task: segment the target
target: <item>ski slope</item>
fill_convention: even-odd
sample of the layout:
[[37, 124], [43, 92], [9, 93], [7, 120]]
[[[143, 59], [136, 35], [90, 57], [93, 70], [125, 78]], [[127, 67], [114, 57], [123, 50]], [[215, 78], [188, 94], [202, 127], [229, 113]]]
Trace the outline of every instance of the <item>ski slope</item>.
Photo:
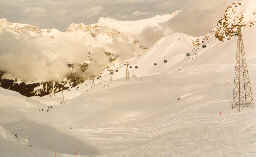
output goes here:
[[[59, 101], [58, 95], [54, 98], [47, 97], [43, 98], [25, 98], [16, 93], [0, 89], [0, 157], [51, 157], [55, 155], [59, 157], [92, 156], [99, 157], [140, 157], [144, 156], [151, 157], [227, 157], [251, 157], [256, 156], [256, 140], [255, 136], [256, 128], [255, 116], [256, 112], [254, 106], [239, 112], [231, 111], [233, 66], [236, 44], [235, 40], [223, 43], [216, 41], [212, 42], [206, 49], [201, 49], [197, 58], [193, 60], [186, 60], [186, 52], [191, 48], [189, 42], [190, 38], [182, 34], [175, 34], [162, 39], [145, 55], [132, 60], [132, 64], [139, 65], [139, 70], [133, 72], [136, 76], [127, 81], [123, 79], [109, 80], [104, 80], [104, 83], [109, 85], [104, 87], [101, 81], [96, 82], [95, 88], [91, 89], [89, 85], [84, 84], [78, 89], [74, 89], [69, 92], [65, 93], [65, 103], [56, 105], [52, 99]], [[245, 32], [245, 47], [247, 52], [251, 78], [254, 86], [256, 82], [255, 57], [254, 51], [256, 48], [254, 43], [256, 30]], [[161, 63], [164, 56], [168, 58], [168, 64]], [[54, 105], [47, 113], [46, 111], [50, 105]], [[160, 63], [154, 67], [153, 62]]]

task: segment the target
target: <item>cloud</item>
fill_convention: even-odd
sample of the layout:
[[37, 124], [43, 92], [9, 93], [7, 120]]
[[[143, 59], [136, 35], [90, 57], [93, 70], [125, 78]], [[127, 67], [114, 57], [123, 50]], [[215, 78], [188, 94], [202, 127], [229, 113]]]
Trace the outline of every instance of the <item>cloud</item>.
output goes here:
[[[149, 17], [153, 16], [157, 14], [163, 14], [168, 13], [174, 10], [176, 4], [167, 0], [106, 0], [102, 1], [88, 0], [77, 0], [75, 1], [65, 0], [12, 0], [0, 0], [0, 17], [8, 19], [13, 22], [26, 23], [36, 25], [43, 27], [55, 27], [59, 29], [65, 29], [69, 24], [73, 22], [94, 23], [101, 17], [109, 17], [119, 19], [127, 19], [129, 20], [142, 18]], [[178, 5], [181, 3], [177, 1]], [[163, 3], [165, 5], [160, 5]], [[149, 14], [142, 14], [147, 13]]]
[[186, 4], [183, 6], [182, 13], [177, 16], [169, 22], [169, 27], [171, 27], [174, 31], [179, 32], [181, 32], [196, 36], [201, 35], [207, 33], [210, 29], [214, 27], [218, 18], [224, 14], [224, 11], [227, 6], [231, 1], [223, 0], [213, 0], [209, 1], [203, 0], [188, 0]]
[[[0, 34], [0, 54], [1, 70], [10, 72], [12, 75], [27, 81], [44, 80], [56, 80], [61, 78], [65, 76], [68, 71], [64, 62], [60, 62], [58, 59], [53, 62], [51, 62], [47, 56], [43, 52], [35, 41], [30, 39], [20, 39], [14, 34], [5, 31]], [[57, 68], [54, 67], [59, 67]]]
[[[21, 79], [26, 82], [34, 81], [38, 82], [43, 81], [53, 81], [51, 80], [61, 81], [67, 77], [71, 72], [71, 70], [67, 64], [73, 64], [74, 66], [73, 72], [85, 79], [91, 76], [96, 75], [104, 69], [111, 61], [112, 57], [117, 57], [121, 60], [134, 56], [140, 49], [138, 49], [137, 45], [132, 44], [129, 38], [124, 34], [121, 35], [117, 34], [111, 36], [106, 32], [112, 31], [105, 27], [98, 30], [95, 36], [92, 36], [90, 32], [83, 32], [79, 31], [71, 32], [62, 32], [55, 30], [49, 34], [42, 36], [41, 34], [37, 34], [26, 32], [22, 34], [18, 34], [4, 28], [0, 32], [0, 70], [11, 75], [5, 75], [5, 77], [10, 76]], [[79, 65], [86, 62], [88, 64], [88, 68], [86, 71], [82, 71]], [[106, 55], [106, 52], [111, 52], [111, 55]], [[112, 42], [109, 42], [111, 38]]]
[[[183, 10], [183, 13], [169, 24], [176, 30], [191, 34], [197, 34], [199, 30], [206, 31], [209, 27], [213, 25], [216, 19], [216, 16], [223, 14], [223, 8], [227, 6], [225, 5], [233, 0], [213, 0], [209, 1], [205, 0], [132, 0], [75, 0], [77, 1], [64, 0], [0, 0], [0, 17], [9, 19], [10, 21], [15, 22], [26, 23], [49, 28], [57, 28], [63, 30], [71, 23], [80, 23], [82, 22], [88, 24], [97, 22], [100, 17], [108, 17], [121, 20], [134, 20], [151, 17], [160, 14], [170, 13], [176, 10]], [[186, 29], [189, 25], [191, 29]], [[183, 25], [180, 23], [184, 22]]]

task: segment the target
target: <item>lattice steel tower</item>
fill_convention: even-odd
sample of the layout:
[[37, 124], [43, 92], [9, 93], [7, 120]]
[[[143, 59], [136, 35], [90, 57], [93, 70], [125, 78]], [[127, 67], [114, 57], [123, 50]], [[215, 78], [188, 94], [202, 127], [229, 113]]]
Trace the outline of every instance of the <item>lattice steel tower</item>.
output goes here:
[[233, 98], [232, 109], [238, 109], [239, 113], [241, 110], [241, 108], [246, 107], [253, 103], [254, 100], [253, 99], [251, 82], [249, 77], [247, 61], [246, 60], [246, 54], [242, 37], [242, 32], [241, 27], [239, 27], [237, 37], [238, 35], [237, 46], [236, 58], [235, 69], [234, 81]]
[[125, 75], [126, 80], [129, 80], [130, 78], [129, 65], [129, 63], [125, 63], [124, 65], [126, 66]]

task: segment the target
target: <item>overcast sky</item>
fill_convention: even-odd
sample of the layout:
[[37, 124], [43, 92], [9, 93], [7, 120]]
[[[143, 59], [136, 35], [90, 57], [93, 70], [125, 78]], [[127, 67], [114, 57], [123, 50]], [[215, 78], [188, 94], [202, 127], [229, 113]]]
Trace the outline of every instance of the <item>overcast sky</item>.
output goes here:
[[196, 14], [202, 16], [207, 16], [200, 11], [204, 11], [208, 14], [213, 14], [210, 16], [214, 17], [217, 10], [221, 14], [219, 7], [224, 7], [224, 3], [232, 0], [0, 0], [0, 18], [6, 18], [12, 22], [26, 23], [48, 28], [57, 28], [62, 30], [66, 28], [67, 26], [73, 22], [76, 23], [82, 22], [87, 24], [94, 23], [101, 17], [109, 17], [118, 19], [123, 20], [130, 20], [139, 19], [147, 17], [151, 17], [158, 14], [163, 14], [170, 13], [176, 10], [180, 9], [189, 10], [188, 14], [184, 14], [181, 20], [194, 19], [189, 17]]
[[169, 13], [181, 7], [188, 0], [0, 0], [0, 18], [6, 18], [13, 22], [27, 23], [44, 27], [56, 27], [62, 29], [68, 27], [66, 26], [73, 22], [95, 23], [99, 17], [110, 17], [120, 19], [137, 19], [146, 17], [150, 17], [154, 15], [159, 14]]

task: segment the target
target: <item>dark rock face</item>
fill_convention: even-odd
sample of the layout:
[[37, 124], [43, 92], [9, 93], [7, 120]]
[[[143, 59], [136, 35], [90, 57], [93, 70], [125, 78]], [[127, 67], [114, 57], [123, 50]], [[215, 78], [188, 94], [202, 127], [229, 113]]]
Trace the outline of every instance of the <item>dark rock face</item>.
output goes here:
[[39, 86], [39, 84], [27, 84], [27, 85], [23, 82], [19, 84], [15, 83], [14, 80], [2, 79], [0, 79], [1, 85], [1, 87], [7, 89], [19, 92], [21, 94], [28, 97], [34, 96], [33, 92], [35, 87]]
[[[70, 87], [64, 86], [69, 83], [66, 81], [60, 82], [50, 81], [46, 82], [30, 83], [28, 84], [24, 82], [18, 83], [14, 80], [4, 79], [2, 77], [4, 74], [5, 73], [0, 71], [0, 87], [10, 90], [18, 92], [22, 95], [29, 97], [36, 96], [40, 96], [40, 97], [51, 94], [52, 92], [57, 93], [64, 90], [66, 90]], [[71, 82], [71, 87], [74, 87], [83, 82], [84, 81], [80, 78], [73, 76], [75, 75], [70, 75], [66, 78]], [[35, 88], [40, 86], [40, 85], [43, 87], [41, 91], [40, 89], [40, 92], [36, 93], [34, 91]]]

